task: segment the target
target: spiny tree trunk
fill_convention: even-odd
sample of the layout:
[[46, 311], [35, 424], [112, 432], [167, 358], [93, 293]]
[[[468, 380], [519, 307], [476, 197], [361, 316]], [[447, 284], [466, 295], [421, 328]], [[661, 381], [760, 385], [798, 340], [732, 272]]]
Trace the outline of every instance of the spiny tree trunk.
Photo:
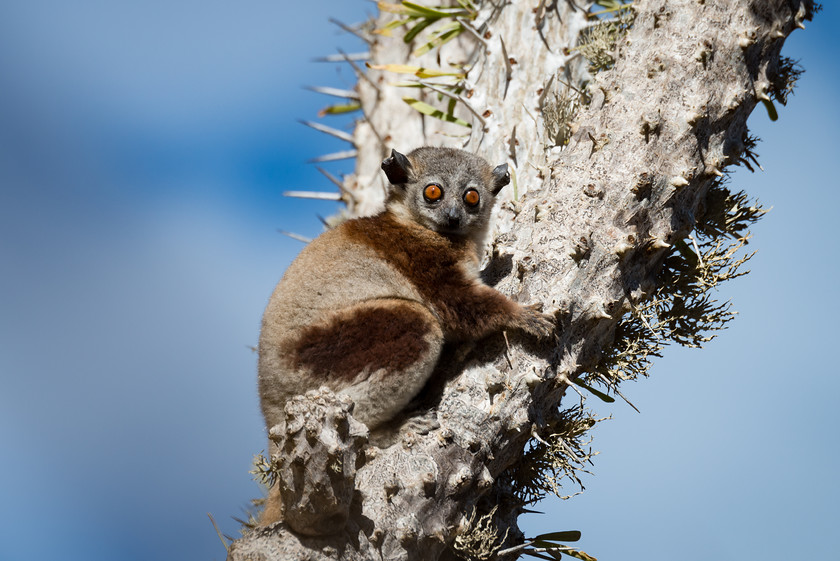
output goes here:
[[[600, 53], [605, 70], [592, 75], [587, 98], [574, 93], [589, 79], [590, 61], [581, 56], [580, 33], [593, 23], [573, 1], [485, 2], [457, 38], [419, 58], [410, 53], [424, 41], [405, 44], [400, 37], [372, 36], [370, 66], [357, 86], [365, 118], [357, 124], [354, 139], [358, 151], [356, 173], [344, 180], [344, 195], [352, 214], [370, 214], [379, 208], [385, 188], [378, 165], [392, 147], [404, 152], [424, 144], [464, 147], [512, 168], [516, 180], [500, 207], [488, 271], [499, 290], [523, 302], [539, 302], [562, 313], [562, 332], [558, 344], [538, 347], [514, 339], [484, 342], [445, 384], [436, 409], [440, 427], [426, 434], [407, 433], [392, 448], [363, 452], [357, 435], [346, 439], [349, 451], [365, 456], [355, 474], [344, 471], [355, 490], [347, 521], [336, 534], [308, 537], [292, 532], [286, 523], [251, 531], [229, 548], [229, 560], [265, 559], [428, 560], [452, 557], [516, 559], [524, 539], [515, 522], [522, 507], [522, 477], [515, 474], [532, 437], [548, 446], [554, 441], [575, 462], [574, 437], [556, 438], [564, 419], [558, 407], [572, 380], [600, 378], [610, 385], [622, 378], [620, 361], [635, 353], [641, 362], [658, 348], [633, 350], [620, 343], [632, 334], [621, 318], [633, 317], [681, 342], [696, 343], [703, 338], [679, 322], [715, 323], [714, 307], [691, 308], [690, 297], [671, 294], [671, 327], [641, 312], [667, 285], [685, 283], [676, 264], [665, 277], [662, 272], [691, 231], [727, 233], [709, 217], [710, 197], [725, 167], [751, 157], [745, 120], [761, 100], [773, 112], [773, 99], [784, 102], [786, 85], [795, 75], [779, 56], [785, 37], [812, 15], [811, 0], [640, 0], [633, 5], [634, 21], [612, 51]], [[466, 77], [423, 78], [424, 88], [399, 88], [392, 84], [403, 80], [391, 63], [454, 71], [466, 68]], [[421, 100], [472, 126], [448, 122], [421, 114], [402, 98]], [[310, 426], [310, 439], [300, 442], [315, 455], [331, 454], [315, 436], [322, 428]], [[698, 251], [682, 251], [692, 268], [711, 266]], [[383, 11], [375, 25], [380, 30], [400, 16]], [[327, 424], [341, 406], [323, 398]], [[308, 473], [322, 488], [331, 485], [326, 474]], [[313, 496], [305, 507], [316, 512], [323, 497]], [[451, 112], [446, 110], [452, 94], [460, 98]], [[758, 211], [742, 207], [752, 220]], [[581, 105], [572, 121], [566, 114]]]

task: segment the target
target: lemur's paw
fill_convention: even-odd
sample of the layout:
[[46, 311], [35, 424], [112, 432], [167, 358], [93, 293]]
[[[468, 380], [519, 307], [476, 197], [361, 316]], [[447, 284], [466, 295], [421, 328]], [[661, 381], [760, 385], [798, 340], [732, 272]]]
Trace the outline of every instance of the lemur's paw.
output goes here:
[[557, 325], [555, 317], [548, 314], [542, 313], [542, 304], [531, 304], [533, 305], [523, 306], [523, 312], [521, 316], [521, 323], [519, 326], [522, 330], [540, 339], [547, 339], [554, 335], [556, 330]]

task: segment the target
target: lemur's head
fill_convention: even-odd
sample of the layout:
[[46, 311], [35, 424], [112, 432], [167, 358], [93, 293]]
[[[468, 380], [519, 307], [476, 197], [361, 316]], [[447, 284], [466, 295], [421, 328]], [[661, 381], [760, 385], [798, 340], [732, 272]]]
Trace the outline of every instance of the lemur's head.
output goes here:
[[407, 156], [393, 150], [390, 156], [383, 161], [381, 166], [393, 187], [390, 191], [386, 207], [401, 214], [407, 214], [418, 223], [434, 231], [451, 236], [464, 237], [482, 237], [486, 231], [495, 196], [511, 180], [506, 163], [493, 168], [482, 158], [466, 151], [451, 148], [421, 147], [410, 152]]

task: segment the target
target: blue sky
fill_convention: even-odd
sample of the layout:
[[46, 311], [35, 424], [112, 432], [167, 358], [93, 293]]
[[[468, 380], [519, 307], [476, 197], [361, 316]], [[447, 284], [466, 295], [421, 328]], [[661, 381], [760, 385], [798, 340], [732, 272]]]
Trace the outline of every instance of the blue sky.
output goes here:
[[[237, 533], [235, 516], [258, 491], [248, 474], [252, 455], [265, 447], [255, 388], [255, 356], [248, 347], [256, 343], [260, 316], [271, 289], [301, 245], [276, 233], [278, 227], [314, 237], [321, 228], [316, 216], [334, 213], [334, 204], [287, 200], [279, 194], [289, 188], [330, 188], [307, 160], [343, 145], [298, 124], [331, 101], [301, 88], [305, 85], [350, 86], [355, 80], [346, 67], [310, 62], [314, 57], [361, 45], [326, 22], [329, 16], [354, 23], [374, 8], [370, 3], [317, 0], [296, 7], [290, 2], [59, 2], [5, 2], [0, 12], [0, 341], [0, 560], [224, 559], [224, 552], [205, 513], [211, 512], [225, 533]], [[840, 383], [835, 358], [838, 272], [835, 228], [840, 188], [835, 171], [838, 115], [837, 8], [828, 3], [819, 18], [789, 40], [784, 54], [801, 60], [808, 71], [778, 121], [770, 124], [760, 106], [751, 120], [765, 173], [736, 172], [732, 186], [745, 189], [774, 210], [754, 228], [752, 274], [723, 288], [720, 298], [733, 300], [740, 314], [729, 330], [703, 350], [669, 349], [648, 378], [623, 389], [643, 414], [621, 404], [593, 407], [614, 417], [596, 428], [594, 448], [601, 451], [584, 494], [567, 502], [547, 501], [523, 523], [528, 533], [575, 528], [583, 532], [582, 548], [601, 559], [691, 560], [748, 558], [833, 557], [840, 491], [837, 482]], [[330, 167], [335, 172], [351, 170], [347, 161]]]

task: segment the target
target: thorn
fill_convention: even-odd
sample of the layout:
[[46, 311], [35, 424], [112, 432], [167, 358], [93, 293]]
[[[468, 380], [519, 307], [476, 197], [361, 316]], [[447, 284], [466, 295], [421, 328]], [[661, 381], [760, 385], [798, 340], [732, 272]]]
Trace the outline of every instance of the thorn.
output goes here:
[[587, 134], [592, 143], [592, 145], [589, 156], [600, 150], [609, 143], [609, 138], [605, 134], [601, 134], [597, 140], [590, 130]]
[[611, 315], [607, 313], [603, 306], [596, 304], [590, 307], [593, 309], [592, 317], [596, 319], [612, 319]]
[[315, 168], [324, 175], [329, 180], [338, 187], [341, 192], [346, 192], [346, 189], [343, 184], [342, 181], [324, 169], [320, 167]]
[[214, 519], [212, 515], [208, 512], [207, 514], [210, 519], [213, 526], [218, 536], [226, 550], [228, 553], [230, 550], [230, 545], [225, 541], [224, 537]]
[[484, 46], [485, 50], [489, 48], [487, 42], [473, 26], [466, 20], [462, 18], [455, 18], [456, 21], [465, 29], [469, 32]]
[[545, 23], [546, 15], [546, 9], [545, 4], [546, 0], [541, 0], [535, 12], [535, 25], [539, 35], [541, 39], [547, 50], [551, 53], [553, 53], [543, 33], [543, 28]]
[[572, 389], [577, 393], [578, 393], [581, 399], [584, 400], [587, 398], [584, 395], [568, 377], [565, 373], [558, 376], [558, 379], [566, 384], [566, 386]]
[[344, 159], [350, 159], [354, 158], [358, 155], [358, 151], [354, 149], [352, 150], [342, 151], [324, 155], [312, 159], [307, 162], [312, 163], [318, 163], [330, 161], [334, 161]]
[[666, 242], [661, 238], [657, 237], [653, 237], [650, 241], [650, 249], [666, 249], [672, 246]]
[[336, 97], [348, 99], [359, 100], [360, 98], [359, 94], [355, 91], [329, 87], [311, 86], [305, 86], [306, 89], [319, 93]]
[[360, 39], [368, 44], [372, 44], [372, 40], [363, 33], [358, 29], [343, 23], [338, 20], [334, 18], [330, 18], [327, 20], [340, 28], [345, 31], [354, 35]]
[[631, 306], [635, 316], [643, 323], [652, 334], [657, 341], [662, 341], [662, 339], [658, 333], [652, 327], [644, 316], [638, 309], [635, 305], [631, 303]]
[[379, 93], [381, 92], [379, 86], [375, 84], [359, 66], [353, 60], [364, 60], [371, 57], [369, 55], [363, 59], [353, 59], [353, 55], [349, 55], [345, 53], [339, 48], [339, 55], [344, 58], [342, 59], [351, 65], [358, 79], [363, 79], [373, 88]]
[[632, 249], [634, 249], [634, 245], [626, 241], [622, 241], [618, 243], [613, 247], [613, 251], [617, 256], [622, 256]]
[[552, 74], [545, 86], [544, 85], [543, 90], [538, 99], [538, 106], [542, 110], [544, 103], [546, 97], [556, 75]]
[[696, 254], [698, 259], [699, 264], [701, 267], [705, 267], [702, 257], [702, 255], [695, 238], [695, 237], [691, 234], [688, 236], [692, 243]]
[[283, 196], [295, 198], [313, 199], [322, 200], [332, 200], [337, 201], [341, 200], [341, 196], [339, 193], [327, 192], [303, 191], [283, 191]]
[[330, 224], [327, 221], [323, 216], [316, 214], [317, 219], [327, 228], [331, 228]]
[[512, 363], [510, 359], [510, 344], [508, 338], [507, 332], [503, 330], [502, 333], [506, 344], [505, 357], [507, 361], [510, 368], [513, 369], [513, 367]]
[[585, 11], [583, 7], [578, 6], [574, 0], [566, 0], [567, 4], [571, 5], [572, 7], [577, 9], [581, 11]]
[[641, 413], [639, 409], [631, 402], [619, 391], [618, 387], [602, 374], [598, 373], [598, 377], [615, 393], [620, 396], [623, 400], [635, 410], [639, 413]]
[[486, 122], [484, 118], [461, 96], [445, 90], [436, 86], [432, 83], [421, 80], [417, 81], [424, 86], [442, 95], [452, 98], [461, 103], [478, 119], [484, 129], [486, 129]]
[[370, 58], [370, 52], [363, 52], [347, 54], [340, 51], [339, 54], [334, 54], [314, 59], [317, 62], [347, 62], [351, 63], [354, 61], [363, 61]]
[[[521, 103], [522, 107], [525, 112], [534, 122], [535, 126], [539, 126], [536, 118], [535, 117], [529, 110], [525, 103], [523, 103], [525, 102]], [[530, 165], [536, 169], [541, 169], [529, 162], [528, 162]]]
[[582, 90], [567, 82], [562, 80], [557, 80], [563, 85], [579, 94], [584, 100], [588, 100], [589, 98], [585, 91]]
[[513, 161], [515, 166], [518, 165], [516, 155], [516, 125], [514, 125], [511, 134], [509, 142], [509, 153]]
[[499, 38], [501, 46], [502, 53], [506, 71], [505, 74], [505, 88], [503, 94], [503, 100], [505, 99], [508, 89], [509, 84], [512, 78], [512, 66], [510, 62], [510, 58], [506, 50], [505, 44], [503, 39], [500, 34]]
[[354, 140], [351, 134], [317, 122], [301, 120], [299, 122], [314, 129], [353, 144]]
[[532, 388], [544, 380], [533, 370], [532, 371], [524, 375], [522, 379], [526, 383], [527, 387]]
[[291, 238], [304, 243], [308, 243], [312, 241], [312, 239], [301, 235], [279, 229], [278, 228], [278, 232]]
[[524, 549], [533, 544], [537, 540], [531, 540], [518, 545], [496, 552], [494, 557], [498, 558], [502, 558], [513, 553], [516, 553]]
[[805, 29], [803, 21], [807, 15], [807, 11], [804, 3], [800, 2], [800, 4], [796, 14], [794, 18], [795, 26], [801, 29]]
[[690, 125], [694, 125], [702, 119], [706, 118], [708, 116], [703, 112], [698, 110], [690, 114], [686, 119], [687, 123]]
[[536, 423], [532, 423], [531, 429], [531, 433], [530, 434], [532, 438], [545, 445], [550, 447], [550, 444], [543, 439], [539, 436]]

